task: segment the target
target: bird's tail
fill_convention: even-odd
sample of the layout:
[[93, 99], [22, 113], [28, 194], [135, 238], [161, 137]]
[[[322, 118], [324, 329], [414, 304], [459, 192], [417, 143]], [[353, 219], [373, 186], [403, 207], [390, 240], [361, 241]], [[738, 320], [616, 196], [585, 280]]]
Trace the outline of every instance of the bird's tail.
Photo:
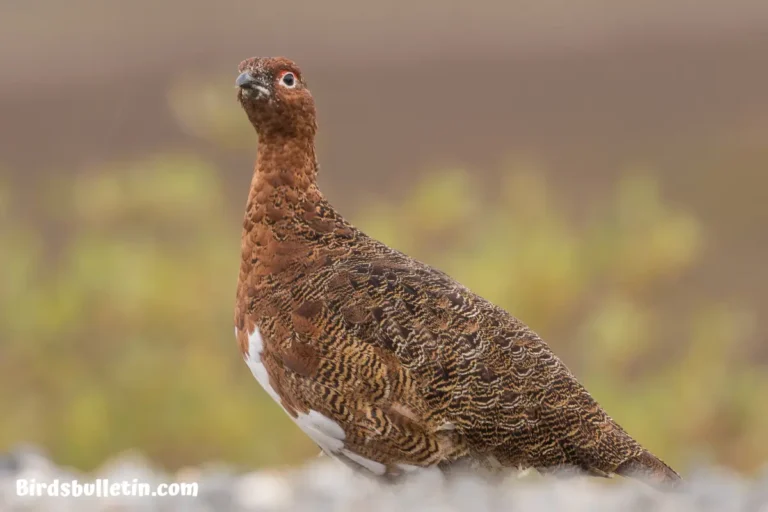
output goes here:
[[626, 477], [639, 479], [658, 487], [674, 487], [682, 483], [682, 479], [678, 473], [661, 460], [646, 450], [640, 454], [625, 461], [616, 468], [615, 473]]

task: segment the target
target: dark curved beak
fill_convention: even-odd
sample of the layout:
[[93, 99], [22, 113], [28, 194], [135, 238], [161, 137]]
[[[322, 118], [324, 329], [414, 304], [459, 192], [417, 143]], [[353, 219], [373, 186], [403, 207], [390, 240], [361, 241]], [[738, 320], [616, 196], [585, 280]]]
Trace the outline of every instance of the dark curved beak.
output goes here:
[[246, 71], [238, 76], [235, 82], [236, 86], [242, 88], [252, 88], [257, 82], [254, 76], [250, 72]]

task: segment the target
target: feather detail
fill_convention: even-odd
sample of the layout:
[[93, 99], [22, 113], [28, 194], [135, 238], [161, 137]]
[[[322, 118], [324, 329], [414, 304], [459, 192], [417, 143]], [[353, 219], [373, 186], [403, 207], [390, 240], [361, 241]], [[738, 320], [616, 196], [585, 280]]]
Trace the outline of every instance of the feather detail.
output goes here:
[[[680, 476], [642, 447], [610, 418], [540, 337], [507, 312], [475, 294], [444, 273], [373, 240], [346, 221], [321, 194], [316, 185], [317, 167], [314, 145], [316, 127], [314, 103], [297, 66], [286, 59], [251, 59], [242, 62], [238, 83], [255, 83], [269, 92], [240, 90], [237, 96], [259, 136], [258, 156], [244, 217], [235, 318], [240, 349], [257, 379], [323, 450], [358, 469], [389, 478], [418, 469], [468, 467], [492, 471], [533, 468], [543, 471], [571, 468], [597, 475], [634, 474], [654, 482], [677, 481]], [[292, 88], [282, 87], [278, 79], [289, 71], [298, 77]]]

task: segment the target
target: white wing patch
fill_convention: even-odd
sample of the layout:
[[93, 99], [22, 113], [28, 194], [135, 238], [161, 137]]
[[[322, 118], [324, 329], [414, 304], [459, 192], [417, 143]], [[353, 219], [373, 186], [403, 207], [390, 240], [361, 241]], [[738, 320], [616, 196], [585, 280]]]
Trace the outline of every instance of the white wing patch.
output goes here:
[[[307, 414], [299, 412], [296, 418], [291, 417], [303, 431], [307, 435], [327, 454], [335, 457], [342, 456], [347, 458], [375, 475], [383, 475], [386, 471], [386, 466], [376, 461], [361, 456], [343, 447], [346, 435], [342, 427], [330, 418], [314, 410], [310, 410]], [[271, 386], [266, 368], [261, 359], [264, 346], [264, 341], [257, 326], [248, 336], [248, 355], [243, 358], [256, 379], [269, 395], [273, 399], [282, 406], [281, 398]], [[412, 471], [418, 468], [417, 466], [400, 465], [403, 470]], [[234, 332], [237, 338], [237, 327]]]
[[345, 432], [336, 422], [316, 411], [310, 410], [308, 414], [299, 413], [295, 421], [304, 432], [330, 456], [340, 451], [344, 447]]
[[361, 456], [347, 449], [342, 449], [341, 453], [352, 461], [376, 475], [384, 475], [386, 471], [385, 465]]
[[[340, 425], [324, 415], [311, 409], [307, 414], [299, 412], [297, 419], [289, 415], [307, 435], [327, 453], [332, 456], [344, 447], [345, 432]], [[264, 346], [264, 342], [257, 326], [248, 337], [248, 355], [243, 358], [256, 379], [269, 395], [273, 399], [282, 406], [282, 400], [270, 383], [266, 368], [261, 359]], [[234, 333], [237, 337], [237, 328]]]
[[[248, 335], [248, 354], [244, 359], [256, 379], [265, 390], [276, 402], [281, 403], [280, 397], [272, 387], [269, 381], [269, 377], [266, 368], [262, 362], [261, 355], [264, 347], [263, 340], [257, 327]], [[235, 331], [237, 337], [237, 329]]]

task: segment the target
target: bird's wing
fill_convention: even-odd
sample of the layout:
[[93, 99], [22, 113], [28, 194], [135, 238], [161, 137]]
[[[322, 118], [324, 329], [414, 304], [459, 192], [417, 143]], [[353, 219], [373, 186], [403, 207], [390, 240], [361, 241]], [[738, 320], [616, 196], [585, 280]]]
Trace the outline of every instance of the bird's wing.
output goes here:
[[344, 448], [355, 457], [381, 464], [388, 475], [412, 466], [445, 465], [464, 458], [485, 466], [553, 468], [571, 465], [600, 474], [612, 473], [621, 463], [642, 453], [642, 448], [611, 420], [543, 341], [520, 321], [473, 293], [443, 273], [381, 245], [376, 251], [350, 255], [316, 270], [292, 290], [292, 297], [300, 299], [290, 318], [282, 318], [283, 327], [294, 334], [272, 348], [270, 374], [297, 411], [316, 411], [345, 428]]

